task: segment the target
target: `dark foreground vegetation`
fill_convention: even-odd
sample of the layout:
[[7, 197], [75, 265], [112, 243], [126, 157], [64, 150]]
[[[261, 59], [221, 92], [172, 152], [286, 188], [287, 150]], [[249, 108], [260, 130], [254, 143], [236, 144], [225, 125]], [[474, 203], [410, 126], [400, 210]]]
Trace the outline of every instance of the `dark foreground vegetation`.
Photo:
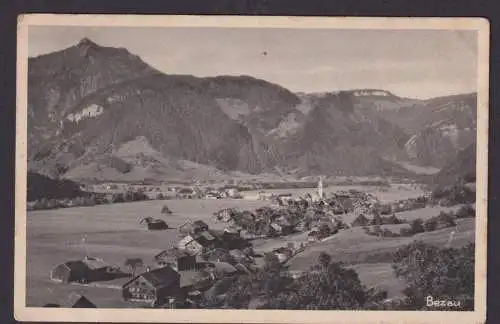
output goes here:
[[406, 282], [403, 298], [392, 300], [387, 299], [387, 292], [363, 286], [356, 272], [333, 260], [329, 254], [322, 253], [316, 263], [299, 278], [294, 279], [272, 255], [266, 256], [266, 265], [255, 273], [238, 277], [225, 294], [205, 300], [205, 307], [245, 309], [249, 308], [270, 309], [350, 310], [354, 309], [385, 310], [436, 310], [435, 306], [428, 306], [427, 299], [429, 295], [435, 300], [453, 300], [454, 303], [439, 307], [439, 310], [473, 310], [474, 282], [474, 243], [459, 249], [453, 248], [440, 249], [422, 242], [415, 242], [397, 250], [393, 256], [393, 268], [395, 275]]

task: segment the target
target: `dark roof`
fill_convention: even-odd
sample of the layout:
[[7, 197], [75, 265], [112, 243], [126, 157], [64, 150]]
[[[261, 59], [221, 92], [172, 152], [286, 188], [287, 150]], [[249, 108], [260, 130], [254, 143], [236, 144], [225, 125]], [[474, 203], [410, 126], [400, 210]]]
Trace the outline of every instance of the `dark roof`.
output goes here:
[[192, 223], [194, 225], [192, 226], [203, 227], [208, 227], [208, 223], [207, 225], [204, 221], [200, 220], [197, 220]]
[[226, 262], [208, 262], [207, 265], [207, 269], [211, 268], [215, 270], [215, 272], [223, 276], [230, 275], [236, 272], [237, 270], [234, 266]]
[[196, 241], [201, 245], [204, 246], [212, 244], [215, 240], [216, 242], [216, 237], [209, 232], [207, 231], [203, 231], [195, 236], [194, 239]]
[[186, 287], [193, 286], [207, 278], [208, 275], [202, 271], [198, 270], [181, 270], [183, 271], [179, 271], [180, 277], [180, 287]]
[[181, 250], [177, 248], [170, 248], [170, 249], [162, 251], [154, 256], [155, 261], [157, 259], [170, 257], [175, 258], [179, 258], [188, 256], [192, 256], [191, 254], [184, 250]]
[[80, 272], [84, 272], [90, 270], [90, 269], [83, 261], [79, 260], [75, 261], [68, 261], [62, 264], [63, 265], [70, 269], [71, 271]]
[[137, 276], [130, 281], [125, 284], [126, 285], [134, 280], [140, 276], [150, 283], [152, 286], [157, 287], [169, 286], [175, 281], [180, 278], [179, 273], [170, 266], [168, 265], [163, 267], [151, 270], [152, 271], [145, 272]]
[[96, 305], [86, 298], [85, 296], [77, 294], [71, 294], [68, 299], [68, 304], [73, 308], [97, 308]]

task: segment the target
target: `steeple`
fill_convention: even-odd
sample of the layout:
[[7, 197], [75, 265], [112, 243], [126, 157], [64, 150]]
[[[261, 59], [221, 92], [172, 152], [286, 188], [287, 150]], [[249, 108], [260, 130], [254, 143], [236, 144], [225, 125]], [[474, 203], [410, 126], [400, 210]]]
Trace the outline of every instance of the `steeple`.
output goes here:
[[323, 177], [321, 176], [319, 177], [318, 186], [318, 195], [320, 199], [323, 199]]

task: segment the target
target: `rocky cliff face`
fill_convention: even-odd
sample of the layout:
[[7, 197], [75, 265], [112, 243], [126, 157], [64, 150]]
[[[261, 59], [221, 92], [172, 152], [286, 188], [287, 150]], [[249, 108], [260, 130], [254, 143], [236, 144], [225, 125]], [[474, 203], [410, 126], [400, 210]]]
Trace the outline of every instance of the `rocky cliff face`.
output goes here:
[[380, 117], [401, 128], [410, 136], [404, 146], [404, 150], [406, 154], [406, 160], [417, 165], [441, 168], [455, 159], [459, 152], [475, 142], [476, 136], [476, 93], [422, 100], [407, 99], [388, 96], [384, 98], [375, 100], [373, 96], [364, 96], [358, 101], [361, 108], [371, 111]]
[[356, 107], [354, 94], [347, 92], [324, 94], [315, 98], [314, 102], [305, 122], [298, 132], [289, 138], [285, 143], [286, 160], [301, 173], [305, 173], [349, 175], [386, 175], [396, 172], [403, 172], [402, 168], [388, 161], [384, 157], [396, 157], [402, 153], [402, 145], [407, 138], [407, 134], [396, 126], [370, 113]]

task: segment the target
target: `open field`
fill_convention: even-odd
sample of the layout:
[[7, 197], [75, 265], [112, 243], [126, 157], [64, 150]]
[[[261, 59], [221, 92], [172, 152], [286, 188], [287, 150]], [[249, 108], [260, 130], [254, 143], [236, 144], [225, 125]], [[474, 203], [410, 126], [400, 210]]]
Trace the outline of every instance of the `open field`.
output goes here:
[[[87, 255], [101, 258], [110, 264], [122, 266], [127, 257], [141, 257], [145, 264], [151, 264], [154, 255], [176, 243], [180, 237], [177, 227], [190, 219], [202, 219], [213, 228], [223, 228], [228, 224], [216, 223], [210, 215], [221, 208], [234, 207], [245, 209], [255, 209], [267, 203], [263, 201], [221, 200], [173, 200], [169, 201], [149, 201], [89, 207], [83, 207], [27, 212], [27, 306], [39, 306], [66, 298], [71, 291], [83, 292], [100, 307], [125, 307], [121, 297], [121, 291], [114, 289], [77, 286], [51, 283], [49, 279], [51, 269], [64, 261], [82, 259]], [[165, 219], [168, 225], [175, 228], [162, 231], [148, 231], [139, 223], [139, 219], [147, 216]], [[175, 213], [171, 217], [159, 214], [164, 203]]]
[[[81, 259], [87, 255], [101, 258], [111, 265], [122, 266], [126, 258], [139, 257], [143, 259], [145, 264], [152, 264], [154, 255], [176, 243], [180, 236], [177, 228], [188, 220], [201, 219], [208, 223], [211, 228], [223, 229], [228, 224], [215, 222], [211, 217], [212, 213], [222, 208], [234, 207], [250, 210], [271, 204], [267, 201], [241, 200], [178, 200], [158, 201], [140, 202], [38, 211], [29, 211], [27, 217], [27, 306], [41, 306], [50, 302], [61, 303], [73, 292], [82, 292], [100, 307], [138, 307], [122, 301], [121, 292], [118, 288], [125, 282], [126, 278], [100, 283], [98, 287], [57, 284], [49, 280], [50, 270], [57, 265], [69, 260]], [[322, 251], [332, 254], [334, 260], [343, 261], [356, 269], [365, 285], [370, 286], [376, 285], [389, 291], [389, 296], [397, 296], [403, 287], [401, 282], [393, 276], [388, 255], [401, 246], [417, 239], [442, 246], [446, 245], [451, 231], [457, 231], [451, 245], [458, 246], [474, 241], [474, 219], [459, 220], [457, 228], [451, 228], [429, 233], [424, 233], [408, 238], [383, 238], [366, 235], [360, 227], [342, 231], [328, 239], [313, 245], [289, 261], [290, 270], [305, 270], [314, 262]], [[286, 246], [288, 241], [298, 243], [307, 241], [307, 234], [303, 233], [280, 238], [254, 240], [255, 249], [260, 252], [269, 251], [277, 247]], [[425, 219], [436, 215], [442, 210], [449, 210], [449, 208], [436, 207], [398, 213], [398, 217], [409, 220], [419, 217]], [[164, 219], [172, 229], [161, 231], [147, 231], [139, 222], [140, 218], [148, 216]], [[394, 188], [387, 192], [377, 192], [377, 197], [389, 193], [395, 200], [420, 195], [419, 191]], [[170, 216], [163, 215], [159, 212], [165, 203], [175, 213]], [[387, 225], [391, 230], [396, 231], [404, 225]], [[337, 186], [334, 190], [347, 190]], [[367, 190], [377, 190], [369, 186]]]
[[[455, 232], [449, 246], [454, 247], [460, 247], [475, 241], [475, 219], [463, 219], [457, 221], [457, 226], [432, 232], [421, 233], [411, 237], [381, 237], [366, 235], [361, 227], [342, 231], [328, 239], [311, 246], [288, 262], [290, 271], [304, 270], [317, 261], [321, 252], [329, 253], [333, 259], [352, 266], [357, 272], [364, 284], [368, 286], [375, 286], [388, 291], [388, 297], [393, 298], [402, 294], [400, 289], [404, 288], [404, 283], [394, 277], [391, 267], [392, 254], [400, 247], [417, 240], [421, 240], [427, 243], [442, 247], [448, 246], [450, 239], [451, 232]], [[388, 228], [396, 233], [400, 227], [409, 225], [387, 225], [381, 226]]]
[[[474, 242], [475, 230], [475, 219], [463, 219], [457, 221], [457, 226], [430, 232], [421, 233], [410, 237], [384, 237], [372, 236], [365, 234], [362, 228], [358, 227], [341, 231], [327, 240], [315, 244], [309, 247], [303, 252], [295, 256], [289, 263], [291, 269], [296, 270], [303, 269], [316, 261], [321, 252], [326, 252], [332, 255], [333, 259], [339, 261], [349, 264], [370, 263], [386, 262], [391, 258], [389, 254], [395, 251], [400, 247], [417, 240], [443, 247], [447, 244], [451, 232], [455, 231], [451, 246], [456, 247], [462, 246], [470, 242]], [[403, 225], [386, 225], [387, 228], [396, 227], [400, 227]]]

